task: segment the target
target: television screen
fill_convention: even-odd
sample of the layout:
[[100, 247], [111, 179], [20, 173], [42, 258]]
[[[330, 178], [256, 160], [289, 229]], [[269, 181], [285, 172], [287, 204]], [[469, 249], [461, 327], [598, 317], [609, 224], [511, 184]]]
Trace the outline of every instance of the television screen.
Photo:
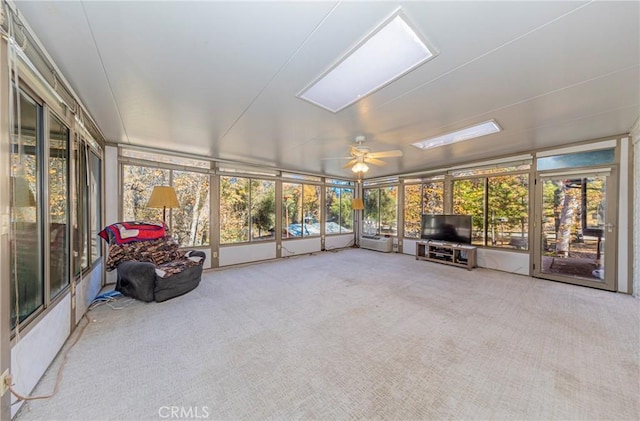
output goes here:
[[462, 243], [471, 244], [472, 221], [472, 217], [468, 215], [438, 215], [422, 214], [421, 239], [430, 240], [437, 240], [452, 243]]

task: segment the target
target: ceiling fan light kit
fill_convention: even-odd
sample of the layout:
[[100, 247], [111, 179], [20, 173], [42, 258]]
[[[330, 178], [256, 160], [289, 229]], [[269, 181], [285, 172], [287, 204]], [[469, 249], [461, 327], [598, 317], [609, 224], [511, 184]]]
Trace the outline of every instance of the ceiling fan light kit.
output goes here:
[[366, 173], [369, 169], [369, 167], [363, 162], [358, 162], [352, 167], [352, 171], [355, 173], [360, 173], [358, 172]]
[[355, 138], [356, 146], [350, 146], [350, 156], [338, 158], [329, 158], [332, 159], [347, 159], [350, 161], [342, 167], [346, 169], [349, 168], [360, 176], [369, 170], [369, 165], [382, 166], [388, 164], [380, 158], [390, 158], [403, 156], [403, 152], [400, 150], [393, 150], [378, 152], [371, 152], [370, 148], [362, 145], [366, 138], [361, 135]]

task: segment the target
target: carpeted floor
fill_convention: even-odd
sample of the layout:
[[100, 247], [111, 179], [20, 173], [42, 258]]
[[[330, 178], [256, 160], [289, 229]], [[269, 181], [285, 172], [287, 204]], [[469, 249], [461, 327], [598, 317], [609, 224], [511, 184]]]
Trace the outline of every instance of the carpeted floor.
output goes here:
[[[349, 249], [205, 273], [201, 286], [187, 295], [160, 304], [134, 302], [120, 311], [103, 306], [88, 313], [92, 321], [80, 341], [71, 349], [58, 394], [49, 400], [28, 402], [16, 419], [22, 421], [40, 419], [50, 420], [267, 419], [373, 419], [406, 420], [410, 419], [637, 420], [640, 416], [640, 322], [639, 301], [629, 296], [482, 269], [470, 271], [415, 259], [410, 256]], [[52, 390], [60, 357], [45, 375], [35, 394]]]

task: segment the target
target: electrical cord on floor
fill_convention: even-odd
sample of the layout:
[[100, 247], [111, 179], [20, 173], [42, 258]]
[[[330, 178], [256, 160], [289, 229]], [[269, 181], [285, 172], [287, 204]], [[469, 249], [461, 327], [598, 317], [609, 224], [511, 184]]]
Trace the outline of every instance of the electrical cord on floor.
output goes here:
[[296, 253], [290, 250], [283, 245], [282, 244], [281, 249], [286, 251], [286, 252], [290, 253], [290, 254], [286, 256], [281, 256], [285, 258], [287, 258], [296, 255]]
[[123, 301], [121, 306], [116, 306], [112, 304], [124, 297], [123, 294], [117, 291], [109, 291], [97, 296], [91, 303], [88, 308], [88, 311], [92, 310], [97, 307], [101, 305], [105, 305], [109, 306], [112, 310], [121, 310], [126, 308], [134, 302], [135, 300], [132, 298]]
[[5, 379], [7, 388], [17, 399], [16, 403], [23, 401], [46, 399], [53, 397], [58, 391], [60, 383], [62, 379], [64, 368], [68, 358], [68, 354], [73, 348], [83, 335], [86, 329], [91, 323], [87, 313], [83, 316], [86, 318], [87, 322], [81, 329], [79, 333], [64, 353], [63, 359], [57, 373], [55, 385], [53, 390], [50, 394], [34, 396], [24, 396], [15, 390], [12, 383], [12, 378], [10, 375]]

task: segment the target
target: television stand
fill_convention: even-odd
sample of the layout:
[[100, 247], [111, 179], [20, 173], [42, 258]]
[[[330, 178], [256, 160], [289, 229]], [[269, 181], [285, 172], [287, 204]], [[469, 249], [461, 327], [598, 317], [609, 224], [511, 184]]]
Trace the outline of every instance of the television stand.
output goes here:
[[448, 243], [444, 242], [430, 240], [432, 241], [420, 242], [416, 242], [416, 260], [423, 260], [441, 263], [455, 266], [464, 267], [470, 270], [477, 266], [477, 247], [471, 245], [465, 244]]

